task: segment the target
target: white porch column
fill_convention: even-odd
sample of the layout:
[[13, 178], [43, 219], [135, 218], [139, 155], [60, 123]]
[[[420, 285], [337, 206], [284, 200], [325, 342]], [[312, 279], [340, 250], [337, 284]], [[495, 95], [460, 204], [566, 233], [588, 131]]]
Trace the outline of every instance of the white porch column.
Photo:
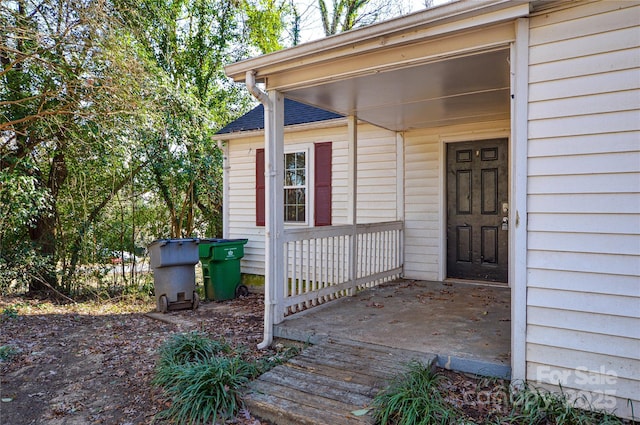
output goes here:
[[[347, 192], [348, 196], [348, 201], [347, 222], [353, 226], [350, 248], [350, 279], [353, 283], [357, 278], [357, 231], [356, 227], [357, 223], [357, 141], [357, 118], [354, 114], [347, 117], [348, 124], [347, 128], [348, 134], [348, 164], [349, 168]], [[355, 293], [353, 289], [349, 289], [349, 296]]]
[[[405, 174], [404, 141], [404, 132], [396, 132], [396, 220], [404, 222], [405, 220]], [[399, 258], [402, 269], [401, 277], [404, 277], [404, 223], [403, 225], [403, 230], [400, 235], [399, 251], [397, 254]]]
[[265, 299], [264, 340], [258, 347], [265, 348], [271, 344], [273, 337], [273, 325], [281, 322], [284, 317], [283, 303], [284, 299], [284, 253], [282, 243], [282, 239], [284, 227], [284, 201], [283, 197], [284, 173], [284, 103], [282, 94], [272, 89], [268, 94], [268, 101], [264, 103], [265, 111]]
[[404, 168], [405, 161], [404, 156], [404, 133], [400, 132], [396, 132], [396, 220], [404, 221], [405, 195]]
[[264, 108], [265, 154], [265, 283], [264, 339], [257, 347], [261, 349], [269, 347], [273, 340], [273, 326], [283, 320], [284, 316], [283, 302], [284, 298], [284, 255], [282, 241], [284, 225], [284, 99], [281, 93], [271, 90], [267, 93], [257, 87], [254, 70], [248, 70], [246, 74], [246, 82], [248, 90], [261, 102]]
[[509, 248], [509, 280], [511, 288], [511, 374], [512, 382], [523, 382], [526, 378], [527, 282], [527, 177], [528, 115], [529, 20], [523, 18], [516, 20], [516, 41], [511, 46], [511, 134], [512, 142], [510, 152], [511, 173], [509, 220], [510, 225]]

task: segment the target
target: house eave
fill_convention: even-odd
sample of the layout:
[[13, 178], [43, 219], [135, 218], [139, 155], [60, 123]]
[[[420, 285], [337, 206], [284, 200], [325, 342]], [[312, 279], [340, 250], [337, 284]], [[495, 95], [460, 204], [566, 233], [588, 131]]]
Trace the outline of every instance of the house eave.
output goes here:
[[[288, 133], [321, 129], [330, 128], [341, 126], [346, 126], [347, 118], [339, 118], [335, 119], [306, 123], [290, 125], [285, 127], [284, 130], [285, 134]], [[224, 142], [240, 139], [262, 136], [264, 135], [264, 129], [255, 129], [257, 130], [241, 131], [234, 132], [232, 133], [220, 134], [214, 139]]]
[[393, 19], [377, 24], [353, 30], [261, 56], [234, 63], [225, 67], [226, 74], [237, 82], [243, 82], [247, 71], [255, 71], [257, 80], [264, 79], [275, 72], [290, 71], [308, 66], [331, 59], [365, 53], [396, 44], [411, 42], [418, 38], [426, 38], [512, 19], [528, 15], [530, 11], [529, 1], [519, 0], [478, 0], [476, 1], [458, 1]]

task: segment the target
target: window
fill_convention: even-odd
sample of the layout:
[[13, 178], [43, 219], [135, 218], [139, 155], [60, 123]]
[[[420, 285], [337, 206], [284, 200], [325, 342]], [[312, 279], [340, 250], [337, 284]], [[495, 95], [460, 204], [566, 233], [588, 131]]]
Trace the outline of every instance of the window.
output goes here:
[[[332, 179], [331, 169], [332, 151], [332, 142], [324, 142], [314, 144], [312, 163], [306, 151], [298, 151], [285, 154], [284, 199], [284, 221], [290, 223], [305, 223], [313, 221], [316, 226], [331, 225], [332, 207], [331, 187]], [[264, 149], [256, 149], [256, 226], [265, 226], [265, 208]], [[313, 187], [308, 187], [311, 183], [308, 173], [313, 173]], [[312, 210], [315, 217], [308, 217]], [[311, 189], [313, 197], [309, 197]], [[315, 170], [310, 170], [311, 164]]]
[[285, 153], [284, 199], [284, 218], [285, 222], [291, 222], [302, 223], [306, 222], [307, 179], [306, 162], [306, 152]]

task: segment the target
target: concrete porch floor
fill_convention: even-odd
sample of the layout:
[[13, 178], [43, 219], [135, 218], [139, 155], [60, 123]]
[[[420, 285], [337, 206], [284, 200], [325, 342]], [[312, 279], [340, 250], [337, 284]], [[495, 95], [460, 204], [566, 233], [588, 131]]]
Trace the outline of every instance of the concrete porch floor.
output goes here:
[[437, 363], [440, 367], [477, 374], [505, 378], [510, 377], [510, 288], [504, 287], [455, 282], [437, 282], [406, 280], [398, 280], [359, 292], [356, 296], [338, 299], [288, 317], [274, 328], [275, 336], [303, 342], [317, 343], [327, 338], [345, 339], [427, 353], [433, 353], [438, 356]]

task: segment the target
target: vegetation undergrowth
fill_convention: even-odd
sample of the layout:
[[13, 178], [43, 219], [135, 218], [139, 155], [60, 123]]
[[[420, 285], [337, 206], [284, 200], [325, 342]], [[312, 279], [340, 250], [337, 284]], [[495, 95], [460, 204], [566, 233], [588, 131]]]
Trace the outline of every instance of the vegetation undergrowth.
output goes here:
[[439, 384], [444, 377], [439, 374], [430, 366], [413, 360], [408, 365], [408, 371], [395, 378], [387, 388], [379, 393], [374, 399], [372, 406], [374, 410], [374, 418], [377, 424], [396, 424], [400, 425], [419, 424], [445, 424], [456, 423], [456, 419], [462, 416], [461, 412], [445, 400]]
[[9, 361], [19, 354], [20, 350], [16, 347], [10, 344], [6, 345], [4, 345], [0, 346], [0, 362], [5, 362]]
[[248, 358], [242, 348], [234, 348], [223, 340], [210, 339], [207, 335], [201, 332], [191, 332], [172, 336], [159, 350], [159, 357], [153, 383], [163, 388], [167, 397], [171, 399], [171, 406], [160, 413], [157, 419], [168, 419], [176, 423], [185, 424], [216, 423], [220, 419], [231, 419], [237, 414], [242, 406], [242, 394], [250, 380], [296, 353], [290, 350], [286, 350], [277, 355], [256, 360]]
[[[481, 400], [486, 404], [493, 404], [484, 417], [474, 418], [465, 413], [464, 402], [475, 399], [474, 394], [462, 394], [463, 402], [456, 401], [448, 391], [447, 377], [433, 367], [415, 361], [408, 364], [406, 372], [396, 377], [387, 388], [376, 395], [371, 406], [376, 424], [381, 425], [473, 424], [477, 423], [499, 425], [521, 424], [536, 425], [612, 425], [635, 424], [635, 422], [624, 420], [606, 411], [594, 408], [583, 399], [573, 400], [561, 387], [559, 393], [540, 389], [525, 382], [519, 389], [509, 392], [506, 388], [494, 394], [495, 400]], [[468, 410], [477, 410], [477, 405]], [[591, 408], [586, 410], [576, 406]]]
[[[625, 423], [622, 419], [604, 410], [594, 408], [584, 397], [573, 400], [560, 386], [560, 392], [553, 392], [536, 387], [528, 383], [524, 383], [522, 387], [512, 393], [510, 399], [511, 412], [507, 418], [502, 418], [495, 424], [529, 424], [533, 425], [552, 424], [616, 425]], [[589, 410], [581, 409], [578, 405], [581, 405]]]

